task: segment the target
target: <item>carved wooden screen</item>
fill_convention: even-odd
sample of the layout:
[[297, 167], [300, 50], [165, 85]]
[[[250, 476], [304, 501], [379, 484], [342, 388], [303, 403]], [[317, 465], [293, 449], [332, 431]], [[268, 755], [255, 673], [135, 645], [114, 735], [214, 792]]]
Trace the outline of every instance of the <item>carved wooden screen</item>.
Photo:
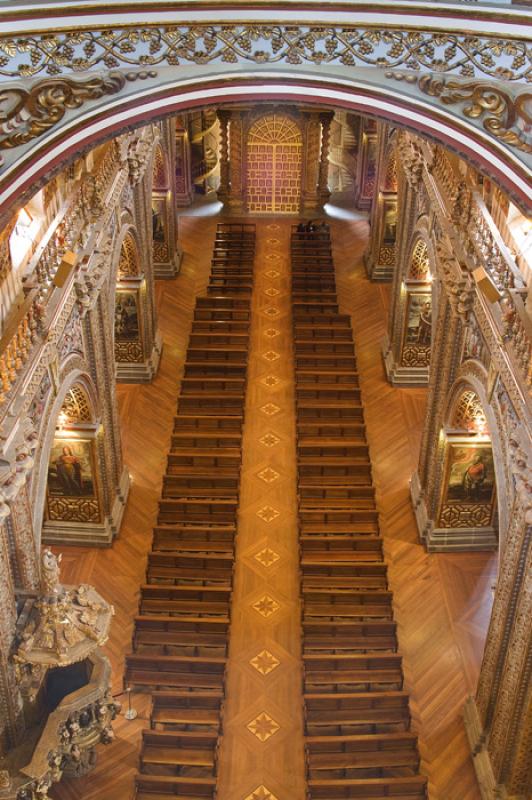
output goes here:
[[249, 131], [247, 146], [247, 200], [248, 210], [253, 213], [298, 213], [300, 209], [302, 150], [302, 135], [296, 123], [286, 116], [271, 114], [263, 117], [256, 121]]

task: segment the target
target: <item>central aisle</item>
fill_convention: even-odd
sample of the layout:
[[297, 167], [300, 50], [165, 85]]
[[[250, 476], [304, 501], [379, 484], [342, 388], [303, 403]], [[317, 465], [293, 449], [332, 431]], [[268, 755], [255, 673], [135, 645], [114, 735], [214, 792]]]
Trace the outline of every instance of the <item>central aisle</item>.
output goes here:
[[290, 292], [289, 247], [291, 221], [256, 221], [255, 285], [252, 301], [251, 329], [236, 556], [236, 568], [232, 597], [230, 650], [227, 669], [224, 727], [219, 759], [217, 800], [276, 800], [282, 798], [305, 800], [301, 657], [299, 563], [297, 520], [295, 430]]

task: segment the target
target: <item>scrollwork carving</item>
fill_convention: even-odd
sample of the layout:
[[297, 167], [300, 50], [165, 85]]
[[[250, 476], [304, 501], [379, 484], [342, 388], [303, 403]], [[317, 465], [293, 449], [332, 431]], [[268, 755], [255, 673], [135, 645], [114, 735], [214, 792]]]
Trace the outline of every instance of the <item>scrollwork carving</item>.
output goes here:
[[529, 92], [521, 94], [514, 98], [499, 86], [491, 85], [484, 82], [462, 82], [424, 74], [418, 81], [418, 88], [428, 96], [437, 97], [445, 106], [465, 102], [462, 112], [468, 119], [482, 119], [483, 128], [499, 140], [528, 154], [532, 153], [532, 145], [525, 135], [525, 131], [529, 130], [532, 120], [530, 109], [532, 102], [532, 96]]
[[61, 120], [69, 109], [80, 108], [86, 101], [98, 99], [105, 95], [115, 94], [122, 90], [126, 83], [126, 77], [121, 72], [112, 72], [104, 76], [98, 76], [82, 81], [69, 78], [49, 78], [36, 84], [29, 89], [14, 86], [4, 89], [0, 94], [0, 102], [4, 107], [0, 114], [0, 149], [14, 148], [42, 135]]

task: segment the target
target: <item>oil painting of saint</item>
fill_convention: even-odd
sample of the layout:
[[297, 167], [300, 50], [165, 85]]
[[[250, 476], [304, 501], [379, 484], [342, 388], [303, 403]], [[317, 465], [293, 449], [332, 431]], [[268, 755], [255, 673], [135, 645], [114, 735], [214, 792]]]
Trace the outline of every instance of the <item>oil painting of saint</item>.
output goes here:
[[138, 314], [137, 295], [135, 291], [124, 292], [124, 291], [117, 292], [115, 304], [115, 341], [129, 341], [139, 339], [139, 323]]
[[50, 456], [48, 472], [48, 492], [51, 497], [81, 497], [94, 496], [94, 484], [91, 454], [91, 442], [87, 440], [75, 440], [55, 439]]
[[493, 458], [491, 444], [477, 444], [473, 445], [461, 444], [449, 444], [447, 474], [444, 503], [469, 503], [473, 504], [484, 503], [491, 504], [494, 494], [495, 482]]
[[408, 299], [405, 342], [408, 344], [418, 344], [427, 346], [431, 345], [432, 312], [431, 293], [410, 293]]

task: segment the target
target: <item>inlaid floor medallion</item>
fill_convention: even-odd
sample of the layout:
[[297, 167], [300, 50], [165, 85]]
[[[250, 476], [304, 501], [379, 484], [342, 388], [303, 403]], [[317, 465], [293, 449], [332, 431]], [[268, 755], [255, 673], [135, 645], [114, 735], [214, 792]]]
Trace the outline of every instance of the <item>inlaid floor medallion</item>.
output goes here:
[[257, 474], [260, 479], [267, 483], [271, 483], [278, 479], [280, 475], [277, 471], [269, 467], [267, 467], [259, 472]]
[[281, 410], [280, 407], [273, 403], [268, 403], [263, 406], [259, 409], [268, 416], [272, 416], [276, 414]]
[[270, 651], [264, 649], [250, 660], [250, 664], [260, 673], [265, 676], [274, 671], [280, 664], [280, 660], [273, 655]]
[[263, 436], [258, 441], [265, 446], [270, 448], [275, 446], [279, 444], [281, 440], [277, 435], [272, 432], [269, 432]]
[[268, 523], [277, 518], [281, 514], [278, 510], [269, 505], [265, 505], [255, 513], [265, 522]]
[[247, 725], [248, 730], [258, 738], [261, 742], [265, 742], [279, 730], [280, 726], [270, 715], [265, 712], [263, 712]]
[[264, 785], [260, 785], [250, 794], [245, 797], [244, 800], [277, 800], [277, 797], [270, 792]]
[[280, 558], [279, 554], [274, 551], [271, 548], [267, 547], [255, 555], [255, 559], [265, 567], [269, 567], [278, 561]]
[[271, 596], [266, 594], [258, 600], [253, 604], [253, 608], [260, 614], [265, 618], [267, 618], [273, 615], [279, 610], [280, 606]]

